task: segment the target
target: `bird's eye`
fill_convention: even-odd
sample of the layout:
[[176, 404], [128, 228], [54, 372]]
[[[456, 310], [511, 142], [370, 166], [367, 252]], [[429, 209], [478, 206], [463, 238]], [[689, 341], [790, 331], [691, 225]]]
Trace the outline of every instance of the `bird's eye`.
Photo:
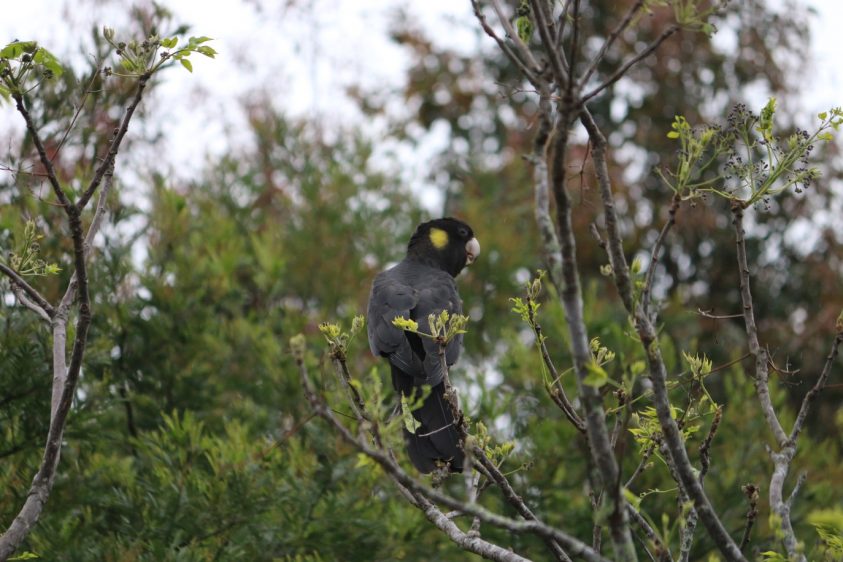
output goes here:
[[458, 232], [459, 236], [462, 237], [466, 237], [468, 236], [468, 232], [467, 229], [463, 228], [460, 228]]

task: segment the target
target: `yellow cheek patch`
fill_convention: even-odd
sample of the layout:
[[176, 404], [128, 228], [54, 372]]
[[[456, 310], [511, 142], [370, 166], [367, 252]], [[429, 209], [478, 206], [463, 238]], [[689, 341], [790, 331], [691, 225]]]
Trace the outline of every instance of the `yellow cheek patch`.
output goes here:
[[429, 237], [433, 246], [437, 249], [441, 249], [448, 245], [449, 237], [447, 232], [441, 229], [437, 228], [431, 228], [429, 233]]

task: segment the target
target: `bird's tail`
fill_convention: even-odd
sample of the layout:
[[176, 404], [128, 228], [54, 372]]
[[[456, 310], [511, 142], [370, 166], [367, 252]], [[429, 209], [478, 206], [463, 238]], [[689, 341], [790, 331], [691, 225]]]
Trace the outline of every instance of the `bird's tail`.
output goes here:
[[[413, 417], [419, 424], [413, 433], [404, 427], [404, 436], [408, 454], [415, 467], [422, 473], [430, 473], [440, 464], [449, 464], [451, 472], [463, 472], [464, 456], [450, 406], [444, 397], [444, 382], [432, 387], [430, 393], [423, 401], [420, 407], [412, 412]], [[392, 370], [393, 385], [398, 392], [412, 402], [421, 395], [422, 388], [414, 385], [412, 378], [393, 365]]]

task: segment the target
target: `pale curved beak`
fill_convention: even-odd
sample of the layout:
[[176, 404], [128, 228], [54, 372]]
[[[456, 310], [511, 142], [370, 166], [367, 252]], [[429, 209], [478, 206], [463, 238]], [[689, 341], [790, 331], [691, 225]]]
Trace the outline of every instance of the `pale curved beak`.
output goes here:
[[467, 264], [473, 263], [480, 254], [480, 244], [476, 238], [473, 238], [467, 242], [465, 247], [467, 256]]

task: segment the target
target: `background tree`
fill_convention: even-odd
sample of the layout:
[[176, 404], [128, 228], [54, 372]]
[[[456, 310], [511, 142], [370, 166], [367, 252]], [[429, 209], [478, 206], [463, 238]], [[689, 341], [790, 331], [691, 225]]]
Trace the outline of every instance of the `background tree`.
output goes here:
[[[465, 356], [453, 378], [472, 418], [486, 421], [494, 442], [517, 441], [504, 466], [514, 487], [534, 512], [590, 544], [595, 510], [583, 484], [591, 473], [584, 444], [545, 391], [541, 360], [527, 325], [509, 309], [534, 270], [544, 267], [529, 194], [533, 174], [520, 156], [531, 151], [537, 124], [535, 99], [475, 21], [456, 24], [474, 28], [485, 47], [475, 56], [441, 48], [438, 36], [397, 18], [394, 36], [414, 62], [403, 92], [356, 90], [361, 108], [382, 120], [387, 100], [404, 99], [410, 118], [393, 119], [382, 136], [288, 117], [262, 95], [249, 100], [251, 147], [232, 146], [230, 157], [210, 163], [190, 182], [122, 160], [124, 167], [90, 265], [94, 308], [89, 345], [67, 431], [62, 464], [48, 507], [22, 549], [50, 559], [206, 559], [393, 560], [465, 559], [466, 555], [399, 495], [390, 483], [321, 423], [303, 401], [298, 372], [286, 341], [304, 331], [312, 345], [308, 363], [328, 392], [334, 389], [333, 367], [319, 344], [318, 322], [333, 318], [345, 324], [364, 307], [370, 277], [400, 255], [411, 230], [427, 212], [375, 149], [391, 142], [414, 146], [422, 129], [449, 122], [448, 150], [428, 166], [448, 208], [476, 227], [484, 245], [484, 257], [461, 283], [471, 319]], [[717, 25], [740, 38], [740, 49], [723, 55], [704, 33], [678, 33], [595, 102], [595, 119], [610, 135], [609, 171], [618, 197], [627, 255], [652, 245], [671, 196], [649, 170], [654, 163], [672, 163], [676, 144], [665, 136], [677, 111], [692, 121], [717, 120], [742, 96], [744, 82], [772, 79], [780, 102], [797, 79], [774, 53], [790, 32], [790, 48], [806, 44], [805, 27], [764, 5], [734, 5]], [[695, 341], [719, 367], [736, 359], [731, 342], [743, 337], [740, 319], [712, 320], [695, 311], [712, 309], [709, 294], [728, 298], [711, 311], [717, 315], [740, 311], [730, 224], [719, 225], [712, 200], [687, 213], [667, 241], [655, 291], [664, 328], [665, 361], [671, 374], [688, 370], [679, 351]], [[2, 305], [3, 341], [0, 347], [2, 490], [0, 520], [10, 523], [37, 466], [47, 425], [49, 341], [33, 314], [19, 308], [6, 291]], [[729, 401], [711, 450], [712, 465], [705, 487], [715, 505], [730, 505], [726, 524], [739, 540], [749, 505], [736, 500], [742, 485], [751, 480], [762, 486], [748, 554], [779, 547], [768, 525], [766, 432], [742, 368], [746, 361], [713, 372], [706, 384], [717, 402]], [[637, 348], [624, 336], [625, 321], [609, 279], [598, 272], [607, 259], [587, 230], [601, 213], [586, 143], [577, 136], [569, 147], [570, 181], [589, 328], [619, 356], [604, 369], [619, 379]], [[820, 308], [835, 316], [833, 284], [819, 301], [810, 288], [839, 278], [837, 235], [829, 230], [807, 255], [785, 234], [781, 248], [794, 256], [789, 270], [767, 262], [760, 274], [778, 282], [752, 286], [763, 342], [778, 336], [772, 321], [797, 327], [798, 314], [766, 314], [766, 302], [788, 311], [790, 295], [801, 291], [809, 320]], [[820, 540], [807, 518], [833, 529], [839, 465], [839, 421], [825, 391], [813, 411], [826, 413], [801, 436], [792, 474], [810, 473], [792, 510], [797, 533], [810, 549]], [[4, 258], [23, 217], [56, 210], [36, 197], [50, 190], [20, 175], [0, 187]], [[632, 488], [646, 513], [677, 513], [669, 475], [654, 451]], [[570, 365], [563, 313], [546, 281], [539, 317], [557, 366]], [[59, 275], [38, 279], [38, 288], [52, 301], [69, 274], [57, 222], [39, 223], [42, 256], [63, 266]], [[617, 24], [628, 5], [583, 5], [583, 44]], [[759, 223], [778, 213], [815, 218], [813, 210], [830, 204], [821, 188], [774, 202]], [[483, 523], [482, 538], [541, 560], [546, 543], [534, 535], [512, 535]], [[776, 408], [801, 397], [814, 380], [797, 373], [772, 390]], [[156, 127], [142, 111], [127, 141], [155, 150]], [[349, 368], [366, 382], [374, 361], [357, 338], [349, 351]], [[76, 125], [103, 146], [114, 126], [112, 113]], [[134, 35], [178, 27], [159, 12], [141, 11]], [[776, 245], [776, 228], [747, 231], [750, 257]], [[629, 56], [635, 40], [627, 34], [611, 49], [601, 72]], [[490, 489], [481, 496], [482, 506], [515, 518], [517, 511]], [[653, 38], [671, 19], [660, 12], [639, 22], [642, 37]], [[629, 435], [622, 464], [625, 475], [636, 468], [640, 451]], [[798, 357], [795, 338], [782, 337], [772, 359]], [[690, 557], [702, 560], [714, 546], [700, 529]], [[142, 199], [126, 192], [132, 175], [144, 186]], [[129, 90], [98, 107], [125, 107]], [[56, 92], [50, 115], [69, 117]], [[58, 167], [76, 177], [75, 159]], [[573, 377], [564, 374], [565, 390], [573, 396]], [[116, 80], [101, 96], [122, 91]], [[821, 322], [804, 321], [804, 336]], [[805, 362], [822, 360], [822, 355], [804, 353]], [[331, 400], [340, 413], [353, 415], [349, 408]], [[80, 158], [95, 153], [79, 144]], [[454, 519], [465, 530], [470, 520]]]

